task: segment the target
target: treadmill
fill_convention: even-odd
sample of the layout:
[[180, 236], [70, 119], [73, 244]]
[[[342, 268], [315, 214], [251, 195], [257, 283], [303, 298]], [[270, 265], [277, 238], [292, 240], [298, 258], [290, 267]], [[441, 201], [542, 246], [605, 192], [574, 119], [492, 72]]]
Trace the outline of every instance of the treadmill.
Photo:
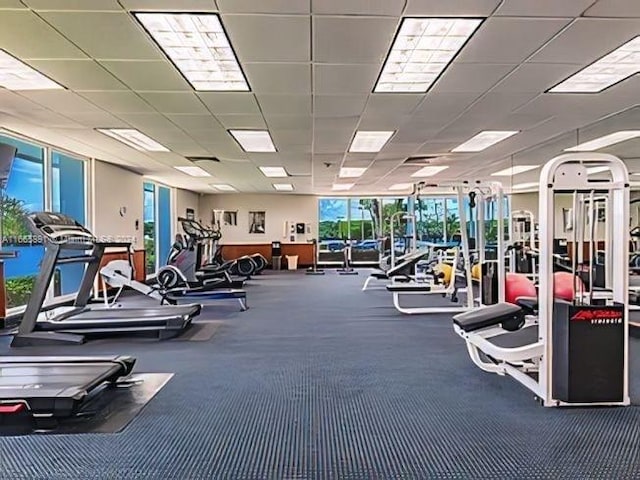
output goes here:
[[[48, 212], [38, 212], [27, 215], [26, 222], [29, 230], [44, 242], [45, 254], [31, 295], [17, 332], [10, 346], [16, 347], [49, 344], [83, 344], [87, 337], [108, 335], [152, 333], [163, 339], [175, 337], [189, 327], [193, 318], [200, 313], [201, 306], [196, 304], [145, 308], [108, 308], [101, 305], [89, 305], [94, 282], [106, 248], [128, 245], [121, 242], [99, 242], [89, 230], [67, 215]], [[87, 265], [73, 306], [57, 308], [42, 312], [47, 291], [58, 265], [81, 263]]]
[[[44, 421], [49, 427], [60, 419], [73, 416], [78, 413], [86, 401], [102, 392], [105, 386], [117, 384], [131, 373], [136, 359], [127, 356], [71, 357], [28, 356], [0, 356], [0, 425], [5, 419], [26, 417], [35, 421], [36, 426], [40, 426]], [[3, 196], [13, 160], [17, 154], [17, 148], [0, 142], [0, 192]], [[0, 235], [0, 259], [15, 258], [15, 253], [1, 250], [2, 244], [2, 235]]]

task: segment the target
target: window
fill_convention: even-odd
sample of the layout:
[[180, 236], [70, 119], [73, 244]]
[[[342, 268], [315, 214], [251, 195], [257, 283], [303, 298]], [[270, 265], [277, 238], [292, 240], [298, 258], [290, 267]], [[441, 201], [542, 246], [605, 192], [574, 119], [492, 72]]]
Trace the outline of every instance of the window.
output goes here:
[[44, 250], [42, 245], [30, 243], [31, 236], [24, 223], [23, 216], [28, 213], [45, 209], [44, 181], [45, 149], [39, 146], [6, 136], [0, 134], [0, 142], [15, 146], [18, 150], [14, 160], [8, 184], [2, 200], [2, 224], [4, 241], [3, 249], [17, 252], [19, 258], [5, 261], [5, 272], [7, 299], [7, 307], [9, 308], [26, 304], [33, 287], [36, 276], [39, 270], [39, 264], [43, 256]]
[[145, 181], [143, 189], [143, 198], [144, 216], [143, 220], [144, 226], [144, 243], [146, 255], [146, 275], [152, 275], [160, 267], [166, 265], [172, 245], [172, 223], [171, 190], [170, 188]]
[[348, 200], [337, 198], [324, 198], [319, 200], [319, 224], [318, 261], [322, 263], [342, 263], [344, 256], [343, 250], [349, 235]]
[[351, 260], [354, 264], [371, 263], [378, 263], [380, 254], [380, 244], [378, 238], [380, 211], [380, 203], [378, 199], [372, 198], [354, 198], [349, 200], [350, 204], [349, 212], [350, 222], [350, 240], [352, 241]]
[[[69, 215], [81, 224], [86, 225], [85, 170], [85, 164], [83, 160], [71, 157], [65, 154], [53, 151], [51, 156], [52, 164], [52, 174], [51, 183], [52, 201], [51, 210]], [[71, 294], [78, 290], [85, 270], [85, 264], [72, 264], [58, 266], [54, 280], [54, 296]]]
[[143, 188], [143, 202], [144, 246], [146, 254], [146, 274], [149, 275], [155, 273], [156, 267], [156, 225], [155, 184], [145, 182]]

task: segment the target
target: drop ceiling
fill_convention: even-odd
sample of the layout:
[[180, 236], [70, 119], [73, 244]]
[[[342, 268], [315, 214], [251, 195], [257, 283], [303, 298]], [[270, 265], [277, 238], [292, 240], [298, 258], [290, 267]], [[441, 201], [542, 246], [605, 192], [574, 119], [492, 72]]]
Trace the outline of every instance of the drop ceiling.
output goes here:
[[[297, 193], [331, 194], [341, 167], [367, 168], [348, 194], [388, 193], [390, 185], [412, 181], [411, 175], [421, 167], [403, 164], [408, 157], [431, 156], [433, 165], [449, 165], [432, 180], [476, 180], [513, 165], [538, 165], [571, 146], [618, 130], [640, 130], [640, 75], [636, 75], [596, 95], [550, 94], [545, 91], [640, 33], [640, 2], [634, 0], [90, 0], [0, 0], [0, 47], [64, 86], [64, 90], [14, 92], [0, 89], [0, 127], [92, 157], [129, 167], [174, 186], [213, 194], [215, 182], [233, 185], [239, 192], [274, 192], [272, 181], [261, 173], [258, 166], [284, 166]], [[132, 11], [218, 12], [252, 91], [248, 92], [195, 92], [134, 18]], [[427, 94], [371, 93], [404, 16], [466, 16], [486, 19]], [[97, 132], [96, 128], [135, 128], [168, 148], [170, 152], [140, 152]], [[245, 153], [228, 133], [228, 129], [268, 129], [276, 147], [276, 153]], [[453, 154], [449, 151], [484, 130], [520, 130], [519, 134], [478, 153]], [[356, 129], [396, 132], [379, 153], [347, 153]], [[623, 157], [631, 169], [640, 172], [640, 140], [636, 139], [603, 149]], [[192, 178], [172, 167], [193, 165], [186, 157], [216, 157], [220, 162], [197, 161], [212, 177]], [[522, 184], [536, 178], [535, 169], [502, 181]]]

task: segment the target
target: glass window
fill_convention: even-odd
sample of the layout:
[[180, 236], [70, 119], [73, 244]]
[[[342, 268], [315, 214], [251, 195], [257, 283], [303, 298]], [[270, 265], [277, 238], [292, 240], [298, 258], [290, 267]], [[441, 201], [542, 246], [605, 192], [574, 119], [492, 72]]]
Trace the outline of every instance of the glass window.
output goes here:
[[412, 235], [410, 228], [409, 222], [398, 217], [401, 216], [395, 214], [399, 212], [408, 212], [408, 202], [406, 197], [403, 198], [384, 198], [382, 201], [382, 231], [383, 237], [389, 238], [389, 242], [385, 242], [385, 252], [382, 254], [390, 254], [391, 221], [393, 215], [394, 223], [394, 246], [397, 255], [401, 255], [407, 252], [410, 247], [408, 237]]
[[422, 242], [427, 242], [440, 243], [444, 241], [444, 199], [431, 197], [419, 197], [416, 203], [416, 219], [418, 236], [418, 240]]
[[158, 266], [166, 265], [172, 243], [172, 228], [171, 205], [171, 189], [163, 186], [158, 186], [157, 192], [158, 194], [158, 252]]
[[372, 198], [350, 199], [350, 238], [352, 242], [351, 260], [354, 264], [371, 263], [378, 263], [380, 259], [380, 244], [378, 238], [380, 211], [380, 203], [378, 199]]
[[458, 200], [457, 198], [446, 198], [446, 231], [447, 241], [451, 241], [455, 238], [459, 238], [460, 232], [460, 220]]
[[26, 304], [29, 295], [33, 288], [34, 283], [44, 251], [42, 245], [30, 243], [31, 236], [26, 227], [23, 220], [24, 215], [30, 212], [44, 210], [45, 206], [44, 197], [44, 149], [36, 145], [12, 138], [0, 135], [0, 142], [15, 146], [18, 150], [14, 160], [8, 184], [2, 200], [2, 225], [5, 242], [3, 246], [5, 250], [18, 252], [18, 258], [13, 260], [7, 260], [5, 264], [5, 272], [7, 299], [7, 308]]
[[156, 222], [155, 189], [154, 184], [145, 182], [143, 193], [143, 203], [144, 245], [146, 253], [146, 274], [149, 275], [154, 273], [156, 269]]
[[319, 212], [319, 226], [318, 261], [324, 263], [342, 263], [344, 257], [343, 250], [345, 246], [345, 241], [349, 235], [348, 208], [348, 200], [339, 198], [324, 198], [319, 200], [318, 204]]
[[[81, 224], [86, 225], [85, 168], [85, 162], [62, 153], [53, 151], [51, 156], [52, 162], [52, 179], [51, 183], [52, 201], [52, 211], [63, 213], [73, 218]], [[85, 265], [79, 264], [71, 264], [57, 267], [54, 279], [54, 296], [71, 294], [78, 290], [85, 270]]]

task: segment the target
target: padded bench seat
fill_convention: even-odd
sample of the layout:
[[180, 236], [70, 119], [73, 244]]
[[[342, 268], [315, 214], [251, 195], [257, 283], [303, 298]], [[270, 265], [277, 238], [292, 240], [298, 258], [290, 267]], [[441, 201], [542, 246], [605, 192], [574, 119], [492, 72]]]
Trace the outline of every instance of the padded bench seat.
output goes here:
[[504, 322], [511, 320], [522, 314], [522, 308], [516, 305], [508, 303], [500, 303], [488, 306], [455, 315], [453, 318], [454, 324], [464, 331], [469, 332], [500, 325]]
[[389, 278], [386, 272], [385, 272], [381, 270], [372, 270], [369, 276], [378, 280], [385, 280]]
[[386, 285], [387, 290], [392, 292], [399, 293], [409, 293], [424, 292], [428, 292], [432, 291], [431, 286], [426, 284], [407, 284], [399, 285], [393, 284], [395, 285]]

